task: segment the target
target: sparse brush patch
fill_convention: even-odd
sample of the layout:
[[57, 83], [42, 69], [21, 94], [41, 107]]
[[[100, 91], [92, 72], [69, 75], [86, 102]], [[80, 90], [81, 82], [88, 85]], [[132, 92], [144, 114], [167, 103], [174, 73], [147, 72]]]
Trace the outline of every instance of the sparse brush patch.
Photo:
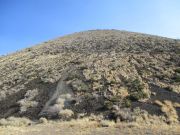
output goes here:
[[32, 100], [38, 95], [38, 90], [36, 89], [32, 90], [28, 90], [25, 95], [24, 98], [25, 99], [22, 99], [17, 102], [20, 106], [20, 111], [21, 113], [26, 112], [28, 108], [35, 107], [38, 105], [38, 102]]
[[[104, 120], [104, 116], [102, 115], [98, 115], [92, 114], [86, 118], [90, 119], [88, 120], [91, 121], [95, 121], [99, 122], [103, 120]], [[84, 113], [83, 115], [85, 115]]]
[[45, 118], [42, 117], [39, 119], [39, 123], [47, 124], [48, 122], [49, 121]]
[[133, 121], [132, 113], [130, 109], [128, 108], [121, 108], [119, 109], [114, 111], [114, 117], [115, 117], [117, 122], [120, 121], [125, 121], [129, 122]]
[[63, 109], [65, 110], [61, 110], [58, 115], [59, 115], [60, 119], [65, 120], [70, 120], [70, 118], [72, 118], [74, 114], [74, 112], [73, 111], [68, 109]]
[[127, 80], [127, 84], [129, 93], [129, 99], [137, 101], [141, 99], [147, 98], [148, 96], [146, 92], [144, 90], [144, 85], [139, 81], [141, 80], [136, 79], [134, 80]]
[[112, 102], [120, 102], [122, 100], [120, 96], [118, 96], [114, 95], [116, 96], [112, 96], [108, 99]]
[[168, 120], [166, 121], [169, 123], [177, 123], [178, 121], [178, 116], [175, 108], [172, 102], [167, 100], [166, 100], [162, 102], [157, 100], [156, 99], [155, 104], [161, 107], [161, 112], [162, 110], [163, 114], [164, 112]]
[[168, 86], [163, 89], [165, 89], [169, 91], [174, 91], [172, 87]]
[[6, 98], [6, 94], [5, 91], [0, 91], [0, 101]]
[[175, 107], [176, 107], [180, 108], [180, 103], [175, 102], [173, 105]]
[[14, 117], [10, 117], [6, 119], [1, 119], [0, 122], [0, 126], [15, 126], [19, 127], [24, 126], [28, 126], [34, 123], [30, 120], [26, 118], [18, 118]]
[[26, 112], [28, 108], [35, 107], [38, 105], [38, 102], [34, 101], [22, 100], [18, 102], [20, 106], [20, 111], [21, 113]]
[[180, 82], [180, 74], [179, 73], [175, 73], [174, 77], [172, 78], [174, 82]]
[[86, 91], [90, 88], [87, 87], [89, 86], [85, 84], [82, 80], [74, 79], [71, 83], [71, 84], [73, 88], [73, 90], [81, 92], [79, 91]]
[[32, 48], [26, 48], [25, 50], [29, 52], [32, 51]]
[[146, 121], [147, 122], [149, 118], [149, 113], [147, 111], [143, 110], [138, 107], [136, 107], [135, 109], [134, 107], [132, 114], [133, 120], [137, 122], [138, 121], [139, 122]]
[[174, 85], [167, 86], [171, 88], [167, 89], [178, 94], [180, 94], [180, 87], [179, 83], [175, 83], [175, 85]]
[[105, 120], [101, 120], [99, 124], [101, 124], [98, 126], [103, 127], [111, 127], [115, 126], [115, 122], [113, 121]]
[[176, 54], [180, 54], [180, 49], [178, 49], [176, 50], [175, 51]]
[[159, 48], [157, 48], [153, 51], [160, 53], [163, 53], [165, 51]]
[[163, 80], [166, 76], [164, 74], [156, 73], [154, 76], [158, 78], [159, 80]]
[[123, 101], [122, 106], [125, 107], [131, 107], [132, 102], [129, 98], [125, 98]]
[[140, 124], [144, 123], [146, 125], [153, 125], [155, 126], [163, 124], [167, 125], [167, 123], [164, 123], [168, 120], [167, 119], [165, 116], [161, 115], [160, 116], [154, 115], [149, 114], [148, 112], [144, 110], [139, 108], [140, 107], [135, 107], [137, 108], [134, 108], [132, 113], [134, 122], [138, 124]]
[[111, 109], [113, 106], [113, 102], [109, 101], [106, 101], [105, 100], [104, 105], [107, 109]]
[[180, 68], [178, 68], [174, 70], [176, 73], [180, 73]]

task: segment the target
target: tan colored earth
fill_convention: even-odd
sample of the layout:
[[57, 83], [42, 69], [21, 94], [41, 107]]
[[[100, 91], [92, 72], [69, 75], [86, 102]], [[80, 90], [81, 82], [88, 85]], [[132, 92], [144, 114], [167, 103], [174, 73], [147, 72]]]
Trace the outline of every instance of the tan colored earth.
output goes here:
[[83, 120], [77, 120], [69, 122], [50, 122], [45, 124], [41, 124], [29, 126], [25, 127], [25, 126], [20, 127], [12, 126], [4, 127], [0, 127], [0, 135], [179, 135], [180, 127], [179, 125], [169, 125], [162, 123], [157, 125], [153, 124], [143, 123], [139, 124], [135, 123], [118, 123], [116, 124], [112, 122], [107, 121], [103, 123], [98, 122], [94, 121], [89, 121], [87, 119]]

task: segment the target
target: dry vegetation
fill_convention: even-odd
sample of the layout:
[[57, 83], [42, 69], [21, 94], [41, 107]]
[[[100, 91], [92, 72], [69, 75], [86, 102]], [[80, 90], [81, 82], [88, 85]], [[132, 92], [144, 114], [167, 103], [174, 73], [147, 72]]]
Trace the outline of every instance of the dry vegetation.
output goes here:
[[161, 123], [175, 125], [179, 124], [180, 118], [180, 42], [179, 40], [160, 37], [136, 33], [114, 30], [96, 30], [77, 33], [52, 40], [24, 50], [5, 56], [0, 57], [0, 118], [7, 122], [4, 118], [8, 118], [12, 116], [19, 117], [26, 117], [34, 121], [38, 120], [41, 116], [41, 123], [48, 123], [45, 118], [50, 119], [71, 120], [72, 118], [76, 119], [90, 116], [92, 115], [101, 116], [100, 119], [112, 120], [116, 122], [131, 122], [146, 121], [146, 123], [155, 123], [161, 120]]
[[161, 121], [159, 121], [155, 123], [150, 123], [145, 121], [140, 120], [137, 122], [126, 123], [126, 122], [115, 123], [114, 121], [104, 120], [99, 121], [99, 120], [88, 117], [90, 118], [85, 118], [81, 119], [62, 122], [58, 121], [46, 121], [45, 124], [43, 119], [43, 124], [33, 124], [29, 126], [25, 125], [24, 126], [20, 125], [20, 126], [10, 124], [12, 125], [1, 126], [0, 129], [0, 134], [5, 135], [12, 135], [10, 134], [17, 135], [49, 135], [53, 134], [53, 135], [57, 134], [58, 135], [60, 134], [67, 135], [110, 135], [108, 134], [117, 135], [121, 134], [128, 135], [135, 135], [133, 134], [144, 135], [146, 134], [151, 135], [179, 135], [180, 126], [176, 124], [170, 125], [168, 125]]

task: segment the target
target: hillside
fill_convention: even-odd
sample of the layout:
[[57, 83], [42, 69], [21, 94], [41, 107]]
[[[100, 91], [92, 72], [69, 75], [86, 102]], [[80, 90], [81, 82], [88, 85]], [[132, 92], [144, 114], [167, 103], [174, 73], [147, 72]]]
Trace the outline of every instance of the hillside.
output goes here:
[[5, 56], [0, 56], [0, 118], [6, 118], [11, 116], [20, 117], [27, 117], [34, 120], [44, 117], [48, 119], [56, 119], [69, 120], [72, 118], [80, 118], [95, 115], [106, 119], [118, 121], [137, 121], [139, 117], [147, 121], [158, 119], [166, 123], [179, 123], [180, 119], [180, 41], [178, 40], [144, 34], [113, 30], [94, 30], [76, 33], [45, 42], [30, 48]]

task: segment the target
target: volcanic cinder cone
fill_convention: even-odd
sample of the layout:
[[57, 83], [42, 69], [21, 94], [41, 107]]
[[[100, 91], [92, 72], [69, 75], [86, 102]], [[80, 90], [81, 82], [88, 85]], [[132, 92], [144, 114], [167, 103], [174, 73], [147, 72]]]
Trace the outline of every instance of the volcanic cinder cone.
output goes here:
[[30, 48], [5, 56], [0, 56], [0, 118], [5, 118], [11, 116], [25, 116], [34, 119], [41, 117], [66, 119], [77, 118], [81, 116], [87, 116], [92, 114], [101, 115], [105, 118], [109, 119], [130, 121], [133, 120], [133, 109], [138, 107], [146, 111], [151, 115], [164, 116], [171, 122], [178, 121], [180, 114], [180, 99], [179, 95], [180, 91], [180, 41], [178, 40], [144, 34], [113, 30], [95, 30], [76, 33], [45, 42]]

